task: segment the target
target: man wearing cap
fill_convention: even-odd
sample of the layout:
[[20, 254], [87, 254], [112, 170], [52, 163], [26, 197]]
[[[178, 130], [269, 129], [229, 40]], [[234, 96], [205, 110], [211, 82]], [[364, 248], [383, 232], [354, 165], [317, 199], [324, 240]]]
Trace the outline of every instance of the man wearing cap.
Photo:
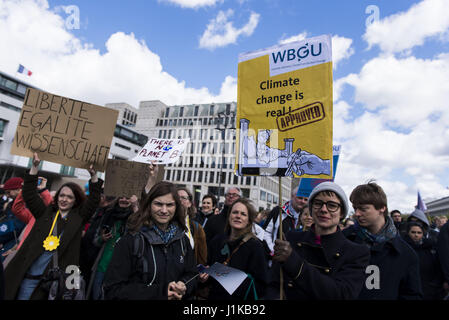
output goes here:
[[[322, 182], [311, 191], [308, 204], [314, 223], [309, 231], [302, 232], [298, 231], [290, 231], [287, 235], [287, 241], [275, 240], [274, 255], [273, 259], [276, 263], [272, 267], [272, 280], [269, 288], [279, 291], [279, 267], [282, 267], [284, 278], [284, 289], [287, 300], [327, 300], [356, 299], [362, 288], [365, 276], [364, 272], [369, 260], [369, 250], [364, 246], [353, 243], [345, 238], [338, 226], [339, 222], [346, 217], [348, 210], [348, 200], [342, 188], [333, 182]], [[269, 299], [278, 298], [272, 295], [265, 298]]]
[[366, 278], [363, 282], [363, 288], [359, 296], [359, 300], [401, 300], [422, 299], [422, 293], [418, 257], [414, 250], [401, 238], [388, 212], [386, 194], [380, 186], [371, 181], [366, 184], [360, 185], [353, 190], [350, 197], [355, 213], [356, 224], [344, 230], [345, 236], [350, 240], [364, 245], [370, 249], [371, 256], [369, 265], [366, 271]]

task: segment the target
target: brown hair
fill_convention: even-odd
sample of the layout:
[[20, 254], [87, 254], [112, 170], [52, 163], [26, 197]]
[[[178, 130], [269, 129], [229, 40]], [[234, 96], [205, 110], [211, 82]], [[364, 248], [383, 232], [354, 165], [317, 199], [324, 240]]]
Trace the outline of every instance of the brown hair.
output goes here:
[[193, 201], [193, 196], [191, 192], [185, 187], [177, 187], [177, 191], [185, 191], [188, 195], [190, 203], [191, 201], [191, 205], [188, 209], [187, 207], [187, 213], [191, 219], [195, 218], [197, 211]]
[[75, 197], [75, 201], [73, 207], [71, 208], [76, 208], [80, 206], [86, 201], [87, 197], [84, 192], [82, 188], [77, 184], [73, 182], [68, 182], [61, 186], [58, 190], [55, 195], [54, 200], [52, 205], [55, 210], [59, 210], [58, 203], [58, 198], [61, 191], [64, 187], [68, 187], [73, 193]]
[[134, 233], [139, 231], [143, 225], [151, 226], [154, 224], [151, 220], [151, 204], [154, 199], [168, 194], [172, 195], [175, 201], [176, 208], [174, 216], [172, 220], [178, 223], [181, 228], [186, 231], [184, 210], [177, 192], [176, 186], [170, 182], [162, 181], [153, 186], [150, 190], [148, 194], [145, 198], [141, 200], [141, 204], [138, 211], [130, 215], [127, 221], [127, 226], [130, 231]]
[[376, 210], [379, 210], [385, 207], [384, 217], [388, 217], [387, 197], [385, 193], [381, 187], [373, 181], [370, 181], [366, 184], [360, 185], [355, 188], [352, 192], [350, 196], [350, 200], [354, 206], [366, 205], [370, 204], [373, 205]]
[[247, 208], [248, 212], [248, 225], [242, 232], [242, 234], [252, 233], [252, 230], [253, 224], [257, 216], [257, 212], [253, 205], [252, 204], [251, 200], [250, 200], [246, 198], [240, 198], [235, 201], [234, 201], [230, 207], [228, 216], [227, 217], [225, 229], [225, 233], [230, 234], [231, 228], [229, 224], [229, 218], [232, 212], [232, 208], [238, 203], [242, 204]]

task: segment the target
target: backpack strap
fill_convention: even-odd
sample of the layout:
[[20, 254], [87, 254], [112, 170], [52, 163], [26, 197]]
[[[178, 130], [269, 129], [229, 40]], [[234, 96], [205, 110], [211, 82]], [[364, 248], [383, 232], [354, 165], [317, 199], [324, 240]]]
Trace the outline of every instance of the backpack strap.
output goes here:
[[[145, 256], [144, 254], [145, 248], [145, 240], [143, 234], [139, 231], [134, 238], [133, 252], [133, 256], [136, 256], [137, 260], [137, 261], [142, 263], [143, 275], [143, 279], [144, 283], [148, 283], [149, 277], [149, 270], [148, 261]], [[153, 253], [153, 260], [154, 258], [154, 250]]]

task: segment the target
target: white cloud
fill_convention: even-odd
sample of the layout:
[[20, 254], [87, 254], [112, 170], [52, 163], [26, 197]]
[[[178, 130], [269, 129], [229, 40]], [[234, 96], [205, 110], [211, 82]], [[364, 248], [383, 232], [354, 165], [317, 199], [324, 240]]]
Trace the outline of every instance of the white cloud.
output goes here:
[[[338, 63], [342, 60], [347, 59], [354, 54], [354, 49], [351, 47], [353, 39], [342, 37], [335, 34], [332, 38], [332, 52], [333, 68], [336, 69]], [[281, 39], [278, 43], [282, 45], [290, 42], [301, 41], [305, 39], [310, 35], [305, 31], [301, 33], [290, 37], [285, 39]]]
[[202, 7], [213, 6], [217, 3], [220, 3], [224, 1], [222, 0], [157, 0], [160, 2], [171, 3], [179, 6], [183, 8], [187, 8], [196, 9]]
[[418, 59], [414, 57], [408, 57], [404, 59], [398, 59], [392, 56], [383, 56], [375, 58], [366, 63], [359, 74], [347, 78], [347, 82], [355, 88], [355, 101], [361, 103], [369, 110], [380, 110], [384, 120], [394, 125], [406, 128], [413, 128], [427, 118], [440, 113], [447, 113], [449, 109], [449, 103], [447, 99], [449, 92], [449, 55], [441, 55], [432, 60]]
[[428, 37], [437, 36], [443, 37], [448, 32], [449, 26], [449, 4], [447, 0], [425, 0], [413, 6], [407, 11], [395, 14], [374, 22], [368, 26], [366, 32], [363, 37], [368, 43], [370, 48], [376, 44], [385, 52], [391, 53], [404, 51], [423, 44]]
[[306, 31], [303, 32], [297, 35], [295, 35], [285, 39], [281, 39], [279, 42], [280, 45], [286, 44], [290, 42], [301, 41], [307, 38], [308, 34]]
[[354, 49], [351, 47], [353, 40], [349, 38], [341, 37], [337, 35], [333, 36], [332, 37], [332, 50], [333, 68], [335, 69], [340, 61], [347, 59], [354, 54]]
[[64, 29], [64, 22], [62, 18], [50, 10], [47, 2], [43, 0], [39, 1], [26, 0], [20, 1], [0, 1], [0, 42], [8, 45], [8, 50], [0, 50], [0, 70], [14, 75], [19, 62], [24, 65], [33, 72], [33, 76], [24, 80], [40, 88], [50, 92], [102, 105], [112, 102], [125, 101], [136, 107], [141, 100], [160, 100], [169, 105], [176, 104], [201, 103], [235, 101], [237, 93], [236, 80], [231, 77], [224, 79], [220, 93], [214, 96], [206, 87], [198, 88], [191, 88], [165, 71], [159, 56], [151, 51], [144, 42], [135, 38], [134, 34], [119, 32], [112, 34], [106, 42], [106, 52], [102, 53], [90, 44], [86, 44]]
[[260, 15], [256, 13], [251, 13], [249, 20], [241, 29], [237, 29], [233, 26], [233, 22], [227, 20], [234, 15], [234, 10], [230, 9], [226, 11], [220, 11], [215, 19], [212, 19], [201, 37], [199, 43], [199, 48], [213, 49], [226, 46], [230, 44], [235, 44], [240, 36], [248, 36], [252, 35], [256, 28], [260, 19]]

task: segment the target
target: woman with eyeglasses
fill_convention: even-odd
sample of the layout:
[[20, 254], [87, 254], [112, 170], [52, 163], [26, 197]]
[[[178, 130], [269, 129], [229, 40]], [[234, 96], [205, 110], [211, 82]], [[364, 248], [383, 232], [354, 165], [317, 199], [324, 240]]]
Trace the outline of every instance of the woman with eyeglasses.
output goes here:
[[190, 241], [191, 246], [194, 250], [196, 260], [198, 264], [205, 264], [207, 261], [207, 250], [206, 237], [204, 231], [202, 227], [195, 219], [196, 213], [196, 209], [192, 201], [193, 197], [191, 193], [187, 188], [183, 187], [178, 187], [177, 189], [178, 195], [185, 210], [185, 215], [187, 231], [186, 233]]
[[333, 182], [323, 182], [315, 187], [310, 195], [308, 204], [313, 220], [310, 230], [303, 232], [294, 230], [287, 233], [287, 240], [275, 240], [272, 274], [269, 299], [279, 298], [280, 283], [279, 279], [280, 273], [278, 269], [282, 267], [284, 279], [284, 290], [287, 300], [323, 300], [356, 299], [360, 292], [365, 281], [365, 269], [368, 264], [370, 255], [367, 247], [353, 243], [345, 238], [338, 226], [339, 222], [346, 217], [348, 210], [348, 202], [347, 197], [342, 188]]

